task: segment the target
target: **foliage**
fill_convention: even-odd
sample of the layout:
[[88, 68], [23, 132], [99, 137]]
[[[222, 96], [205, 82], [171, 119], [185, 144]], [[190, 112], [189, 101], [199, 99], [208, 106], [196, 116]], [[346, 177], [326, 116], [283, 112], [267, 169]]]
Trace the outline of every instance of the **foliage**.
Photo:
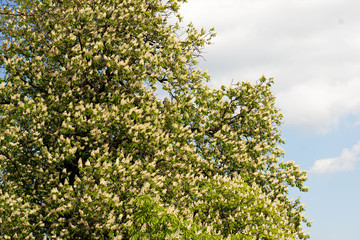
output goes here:
[[[2, 5], [0, 22], [2, 43], [0, 53], [0, 63], [6, 74], [1, 77], [0, 92], [0, 239], [37, 239], [46, 238], [69, 239], [308, 239], [300, 224], [308, 221], [303, 217], [304, 207], [299, 201], [288, 200], [288, 186], [305, 190], [306, 173], [292, 162], [279, 162], [284, 153], [277, 144], [283, 143], [278, 127], [281, 122], [281, 115], [275, 105], [275, 99], [270, 89], [273, 81], [263, 77], [255, 84], [244, 82], [212, 91], [205, 83], [210, 77], [196, 67], [202, 49], [215, 35], [213, 31], [198, 30], [191, 25], [181, 29], [178, 12], [181, 0], [16, 0]], [[157, 98], [157, 86], [172, 98]]]

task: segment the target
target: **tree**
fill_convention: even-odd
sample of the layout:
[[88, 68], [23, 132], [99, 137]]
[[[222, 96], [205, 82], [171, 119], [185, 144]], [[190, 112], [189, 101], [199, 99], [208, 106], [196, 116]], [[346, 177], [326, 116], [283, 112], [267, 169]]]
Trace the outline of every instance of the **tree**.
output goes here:
[[[301, 223], [308, 223], [303, 216], [304, 206], [298, 201], [288, 200], [288, 186], [305, 191], [306, 171], [302, 171], [292, 162], [279, 162], [284, 153], [278, 145], [283, 142], [279, 128], [282, 116], [274, 104], [275, 98], [270, 88], [274, 80], [263, 77], [255, 84], [243, 82], [212, 91], [206, 84], [210, 75], [196, 68], [202, 49], [215, 35], [213, 31], [198, 30], [190, 24], [184, 28], [180, 27], [179, 6], [184, 0], [15, 0], [2, 4], [0, 22], [2, 43], [0, 53], [0, 64], [5, 73], [1, 78], [0, 95], [0, 238], [5, 239], [173, 239], [305, 239], [309, 236], [302, 231]], [[172, 98], [157, 98], [156, 90], [158, 86]]]

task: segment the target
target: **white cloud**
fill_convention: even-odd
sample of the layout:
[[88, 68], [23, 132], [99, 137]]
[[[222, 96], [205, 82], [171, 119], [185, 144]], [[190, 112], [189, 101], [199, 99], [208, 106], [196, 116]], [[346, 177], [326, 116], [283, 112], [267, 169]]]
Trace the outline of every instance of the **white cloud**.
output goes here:
[[278, 105], [284, 113], [285, 119], [287, 125], [324, 133], [336, 127], [342, 117], [352, 114], [360, 117], [360, 83], [360, 34], [358, 30], [360, 26], [360, 16], [357, 11], [360, 7], [360, 0], [335, 0], [331, 1], [321, 0], [316, 1], [310, 0], [295, 1], [291, 0], [192, 0], [181, 8], [186, 22], [192, 20], [196, 26], [209, 28], [214, 26], [219, 35], [214, 39], [214, 44], [205, 48], [203, 56], [207, 60], [199, 66], [212, 74], [211, 86], [216, 87], [230, 84], [232, 80], [256, 80], [264, 74], [268, 77], [274, 77], [275, 83], [274, 89], [278, 100]]
[[344, 148], [340, 156], [332, 158], [328, 158], [322, 159], [315, 161], [314, 165], [313, 166], [310, 170], [310, 172], [322, 174], [323, 173], [330, 173], [338, 171], [350, 171], [355, 169], [356, 161], [357, 163], [360, 159], [360, 141], [358, 141], [358, 143], [353, 146], [350, 150], [348, 148]]
[[279, 106], [284, 115], [285, 124], [292, 126], [314, 130], [321, 133], [325, 133], [336, 127], [342, 117], [351, 114], [360, 117], [360, 96], [359, 92], [360, 88], [360, 79], [355, 79], [351, 81], [333, 83], [323, 82], [307, 83], [295, 85], [288, 91], [278, 92], [277, 97]]

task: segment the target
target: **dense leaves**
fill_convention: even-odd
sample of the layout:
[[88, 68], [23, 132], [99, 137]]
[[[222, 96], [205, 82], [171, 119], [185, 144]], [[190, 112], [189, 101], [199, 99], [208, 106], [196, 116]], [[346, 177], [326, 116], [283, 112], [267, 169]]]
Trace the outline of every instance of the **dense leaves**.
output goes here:
[[[305, 239], [309, 236], [303, 232], [300, 224], [308, 222], [303, 215], [304, 207], [299, 201], [288, 200], [288, 186], [305, 190], [306, 173], [292, 162], [279, 162], [284, 153], [278, 145], [283, 142], [278, 128], [282, 117], [275, 105], [275, 98], [271, 91], [272, 79], [261, 78], [256, 84], [244, 82], [213, 90], [204, 84], [210, 77], [196, 67], [202, 49], [214, 35], [213, 31], [197, 30], [190, 24], [184, 28], [180, 28], [178, 11], [181, 1], [137, 0], [16, 0], [2, 5], [0, 22], [2, 43], [0, 51], [0, 64], [5, 73], [0, 80], [0, 239], [40, 239], [45, 238], [68, 239]], [[171, 98], [158, 98], [157, 87]]]

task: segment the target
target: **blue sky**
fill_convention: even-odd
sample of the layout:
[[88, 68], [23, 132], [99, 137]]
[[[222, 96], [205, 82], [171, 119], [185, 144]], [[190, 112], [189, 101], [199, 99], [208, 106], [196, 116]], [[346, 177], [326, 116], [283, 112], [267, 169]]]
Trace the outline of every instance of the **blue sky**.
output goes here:
[[[309, 179], [307, 184], [310, 188], [309, 192], [300, 194], [307, 207], [306, 215], [314, 221], [312, 227], [305, 230], [311, 233], [311, 240], [360, 240], [360, 17], [359, 13], [360, 1], [356, 0], [189, 0], [181, 9], [185, 24], [192, 20], [195, 26], [208, 28], [214, 27], [218, 35], [213, 41], [214, 44], [206, 47], [203, 55], [206, 60], [201, 62], [200, 67], [212, 74], [211, 86], [216, 88], [222, 85], [229, 85], [232, 80], [246, 80], [255, 81], [263, 74], [268, 77], [274, 77], [275, 84], [273, 89], [277, 98], [277, 105], [284, 115], [284, 123], [282, 127], [282, 136], [286, 138], [285, 151], [287, 160], [293, 160], [303, 168], [309, 170]], [[300, 192], [292, 191], [290, 196], [295, 198]]]

